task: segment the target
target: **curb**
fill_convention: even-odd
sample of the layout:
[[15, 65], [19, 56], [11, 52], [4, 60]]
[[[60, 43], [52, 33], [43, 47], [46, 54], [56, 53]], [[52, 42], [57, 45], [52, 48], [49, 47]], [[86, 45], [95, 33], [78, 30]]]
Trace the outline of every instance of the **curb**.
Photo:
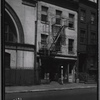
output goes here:
[[6, 94], [15, 93], [20, 93], [33, 92], [41, 92], [48, 91], [52, 91], [65, 90], [70, 90], [77, 89], [90, 88], [97, 88], [97, 86], [79, 86], [77, 87], [71, 87], [67, 88], [69, 87], [65, 88], [59, 88], [47, 89], [39, 89], [31, 90], [27, 90], [15, 91], [5, 91]]

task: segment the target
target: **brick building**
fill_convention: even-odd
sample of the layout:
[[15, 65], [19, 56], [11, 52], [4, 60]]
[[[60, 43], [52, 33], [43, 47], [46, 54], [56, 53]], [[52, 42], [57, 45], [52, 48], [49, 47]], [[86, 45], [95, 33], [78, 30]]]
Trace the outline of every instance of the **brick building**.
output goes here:
[[90, 75], [97, 75], [97, 67], [98, 57], [97, 59], [98, 55], [97, 57], [98, 53], [97, 46], [98, 46], [97, 44], [98, 40], [97, 27], [97, 3], [86, 0], [80, 0], [79, 2], [78, 17], [78, 67], [79, 73], [86, 73]]

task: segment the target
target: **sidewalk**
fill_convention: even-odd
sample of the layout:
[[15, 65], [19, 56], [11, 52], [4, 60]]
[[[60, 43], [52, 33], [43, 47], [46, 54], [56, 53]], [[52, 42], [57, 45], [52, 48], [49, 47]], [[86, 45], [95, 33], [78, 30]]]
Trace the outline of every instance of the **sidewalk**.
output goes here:
[[97, 84], [91, 84], [77, 83], [68, 83], [61, 85], [59, 83], [55, 82], [51, 82], [50, 84], [41, 85], [27, 86], [17, 86], [5, 87], [5, 93], [10, 93], [25, 92], [30, 92], [45, 91], [50, 91], [53, 90], [51, 91], [62, 90], [71, 89], [86, 88], [97, 88]]

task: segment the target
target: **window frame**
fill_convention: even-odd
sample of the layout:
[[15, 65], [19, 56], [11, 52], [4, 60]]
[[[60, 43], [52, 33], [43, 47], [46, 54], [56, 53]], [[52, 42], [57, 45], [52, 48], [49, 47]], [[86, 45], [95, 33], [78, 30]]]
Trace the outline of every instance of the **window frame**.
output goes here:
[[[69, 13], [69, 18], [68, 27], [70, 29], [75, 29], [75, 14], [71, 13]], [[73, 17], [74, 18], [70, 17], [70, 16], [71, 14]], [[70, 24], [72, 24], [72, 27], [70, 27]]]
[[[48, 21], [48, 7], [45, 6], [41, 6], [41, 21], [47, 23]], [[42, 9], [46, 8], [46, 11], [45, 11]], [[44, 15], [46, 18], [43, 18]]]
[[[90, 20], [91, 24], [94, 25], [96, 20], [96, 13], [92, 11], [91, 10], [91, 15]], [[91, 20], [93, 18], [91, 18], [93, 13], [94, 17], [94, 21]]]
[[62, 12], [63, 11], [59, 10], [54, 11], [56, 12], [56, 15], [55, 24], [60, 25], [61, 25], [61, 23], [62, 19], [61, 21], [62, 16]]
[[73, 54], [74, 52], [74, 39], [68, 39], [68, 52], [69, 54]]
[[[90, 40], [91, 44], [96, 44], [96, 32], [91, 31], [90, 33], [91, 37], [90, 35]], [[93, 34], [92, 35], [92, 33], [93, 33]]]
[[[86, 30], [84, 29], [80, 29], [80, 42], [82, 44], [86, 44]], [[84, 40], [82, 43], [81, 38], [85, 39]], [[84, 34], [81, 32], [82, 31], [84, 31]]]
[[[79, 17], [81, 22], [86, 22], [86, 10], [83, 8], [81, 8], [80, 11], [80, 17]], [[82, 16], [82, 11], [85, 13], [83, 15], [85, 16]], [[84, 20], [81, 19], [82, 17], [83, 19]]]

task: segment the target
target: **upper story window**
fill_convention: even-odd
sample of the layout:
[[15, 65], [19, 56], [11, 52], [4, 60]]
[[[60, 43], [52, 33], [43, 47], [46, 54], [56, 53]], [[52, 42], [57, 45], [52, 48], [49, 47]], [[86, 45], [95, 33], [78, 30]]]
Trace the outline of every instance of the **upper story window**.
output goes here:
[[86, 11], [82, 9], [81, 8], [80, 15], [80, 20], [84, 22], [86, 17]]
[[95, 22], [95, 13], [92, 13], [91, 11], [91, 24], [94, 24]]
[[74, 19], [75, 15], [73, 14], [69, 14], [69, 23], [68, 27], [72, 29], [74, 29]]
[[17, 41], [17, 37], [15, 33], [15, 31], [11, 26], [11, 25], [6, 22], [5, 23], [5, 42], [9, 42], [16, 43]]
[[46, 22], [48, 21], [48, 7], [42, 6], [41, 9], [41, 21]]
[[74, 53], [73, 49], [74, 51], [74, 39], [69, 39], [68, 42], [68, 52], [70, 53]]
[[91, 32], [91, 43], [94, 43], [92, 44], [96, 43], [96, 36], [95, 32]]
[[86, 31], [84, 30], [80, 30], [80, 41], [81, 43], [85, 43], [86, 41]]
[[41, 42], [42, 44], [46, 44], [47, 43], [47, 39], [48, 35], [42, 34], [41, 35]]
[[61, 21], [62, 11], [56, 10], [56, 24], [61, 25]]
[[42, 34], [41, 35], [41, 45], [42, 47], [40, 48], [45, 49], [47, 48], [47, 39], [48, 35]]
[[56, 25], [53, 25], [52, 27], [52, 31], [54, 38], [56, 36], [59, 31], [61, 27]]

